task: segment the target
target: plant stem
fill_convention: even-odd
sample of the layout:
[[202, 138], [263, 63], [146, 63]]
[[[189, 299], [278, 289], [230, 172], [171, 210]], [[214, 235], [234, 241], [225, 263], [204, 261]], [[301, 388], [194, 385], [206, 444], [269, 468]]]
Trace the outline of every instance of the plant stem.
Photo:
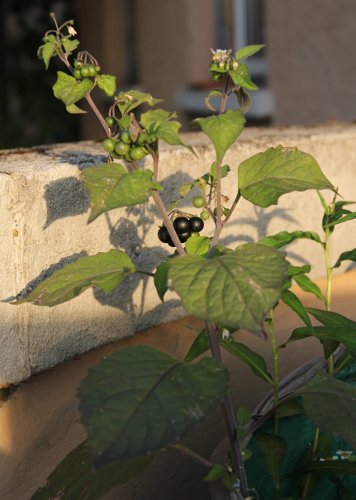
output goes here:
[[85, 96], [85, 98], [92, 110], [94, 112], [103, 128], [104, 128], [106, 134], [109, 138], [111, 135], [111, 130], [106, 123], [104, 118], [97, 107], [92, 98], [90, 92]]
[[[306, 498], [308, 496], [311, 478], [311, 474], [308, 474], [304, 485], [302, 494], [302, 498]], [[313, 458], [316, 452], [318, 444], [319, 436], [319, 432], [320, 432], [318, 427], [316, 427], [313, 444], [312, 451], [312, 458]]]
[[[329, 228], [325, 228], [325, 235], [324, 252], [326, 271], [326, 278], [327, 282], [326, 287], [325, 306], [327, 311], [331, 311], [331, 298], [332, 276], [332, 268], [330, 264], [330, 252], [329, 254], [330, 249], [329, 242], [331, 233]], [[328, 371], [330, 375], [334, 375], [334, 356], [333, 354], [329, 357], [328, 364]]]
[[176, 443], [171, 445], [170, 444], [170, 448], [178, 450], [180, 452], [185, 455], [190, 457], [198, 463], [202, 465], [207, 468], [211, 468], [214, 464], [210, 461], [189, 448], [181, 444]]
[[152, 191], [152, 195], [165, 226], [167, 229], [175, 245], [179, 255], [183, 256], [187, 254], [186, 253], [181, 243], [170, 219], [167, 213], [163, 203], [157, 191]]
[[[240, 482], [240, 488], [241, 492], [244, 497], [248, 496], [248, 487], [247, 478], [240, 446], [237, 437], [237, 424], [230, 396], [226, 396], [221, 404], [221, 409], [226, 428], [231, 451], [233, 469]], [[218, 332], [217, 324], [206, 323], [206, 327], [208, 335], [209, 344], [212, 355], [215, 360], [221, 363], [221, 352], [217, 334]]]
[[[268, 336], [271, 344], [273, 359], [273, 381], [274, 403], [276, 407], [279, 400], [279, 351], [277, 346], [275, 332], [274, 327], [273, 308], [269, 312], [269, 316], [267, 321], [268, 327]], [[274, 431], [276, 435], [278, 432], [278, 418], [275, 412], [274, 425]]]

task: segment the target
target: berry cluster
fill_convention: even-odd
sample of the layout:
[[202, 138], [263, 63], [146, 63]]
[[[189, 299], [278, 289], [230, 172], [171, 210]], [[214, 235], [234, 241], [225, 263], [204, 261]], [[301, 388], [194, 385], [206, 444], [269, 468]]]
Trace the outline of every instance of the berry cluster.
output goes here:
[[[178, 236], [179, 240], [183, 243], [194, 233], [200, 232], [204, 227], [204, 222], [200, 217], [194, 216], [188, 219], [189, 218], [181, 216], [176, 218], [173, 222], [173, 226]], [[158, 231], [158, 237], [161, 242], [166, 243], [173, 248], [175, 246], [166, 227], [163, 224]]]
[[[142, 141], [141, 136], [138, 136], [135, 142], [130, 134], [129, 130], [122, 130], [117, 136], [105, 139], [102, 144], [105, 151], [111, 154], [117, 158], [125, 158], [127, 161], [140, 160], [149, 153], [148, 152], [144, 145], [141, 145]], [[115, 125], [115, 119], [112, 117], [107, 117], [106, 122], [111, 129]]]
[[74, 67], [73, 76], [77, 79], [79, 80], [85, 78], [91, 77], [95, 77], [100, 71], [101, 70], [100, 66], [92, 64], [85, 64], [81, 61], [79, 60], [75, 60], [74, 63]]

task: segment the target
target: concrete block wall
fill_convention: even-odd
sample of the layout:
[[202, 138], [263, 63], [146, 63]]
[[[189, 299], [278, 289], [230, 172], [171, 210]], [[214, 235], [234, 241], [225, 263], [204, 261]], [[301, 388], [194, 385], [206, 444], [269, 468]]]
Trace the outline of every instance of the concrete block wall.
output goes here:
[[[141, 269], [152, 271], [170, 248], [160, 243], [157, 237], [158, 226], [161, 221], [153, 203], [112, 211], [88, 225], [89, 200], [78, 179], [81, 169], [102, 162], [104, 158], [99, 144], [84, 142], [49, 146], [31, 149], [0, 152], [0, 252], [1, 258], [0, 300], [14, 296], [34, 281], [39, 280], [56, 265], [83, 255], [90, 255], [116, 247], [126, 251]], [[39, 307], [28, 304], [16, 306], [0, 302], [0, 335], [2, 348], [0, 352], [0, 387], [20, 382], [31, 375], [102, 344], [132, 335], [135, 331], [180, 317], [185, 314], [175, 295], [170, 292], [165, 303], [161, 303], [154, 288], [153, 281], [133, 276], [111, 294], [105, 295], [91, 289], [72, 301], [52, 308]], [[314, 156], [331, 182], [335, 185], [346, 200], [356, 199], [356, 125], [336, 124], [306, 128], [298, 127], [285, 128], [247, 129], [225, 158], [233, 173], [224, 182], [223, 191], [230, 199], [234, 198], [238, 165], [251, 155], [277, 145], [294, 146]], [[221, 242], [233, 248], [244, 242], [253, 241], [282, 230], [292, 231], [298, 229], [321, 231], [321, 207], [316, 193], [308, 191], [282, 196], [279, 205], [259, 210], [243, 199], [226, 229]], [[161, 179], [165, 187], [163, 197], [166, 202], [175, 197], [179, 185], [195, 178], [208, 170], [214, 158], [213, 148], [202, 133], [186, 134], [184, 140], [194, 146], [198, 158], [182, 147], [161, 146]], [[313, 265], [312, 277], [324, 275], [321, 247], [312, 242], [303, 240], [290, 245], [288, 253], [291, 261], [299, 264], [308, 262]], [[343, 251], [356, 247], [356, 235], [351, 222], [337, 228], [332, 248], [333, 260]], [[212, 224], [208, 222], [204, 235], [212, 235]], [[193, 212], [188, 198], [185, 208]], [[346, 270], [345, 263], [338, 272]], [[330, 201], [332, 193], [325, 193]]]

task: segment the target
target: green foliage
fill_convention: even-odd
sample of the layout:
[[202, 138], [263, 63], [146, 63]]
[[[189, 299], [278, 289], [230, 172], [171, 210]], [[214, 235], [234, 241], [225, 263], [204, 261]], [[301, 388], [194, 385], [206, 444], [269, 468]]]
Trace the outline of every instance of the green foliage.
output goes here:
[[203, 257], [195, 255], [188, 255], [172, 259], [169, 264], [170, 269], [169, 273], [176, 291], [181, 298], [184, 305], [189, 312], [206, 321], [219, 323], [232, 328], [242, 327], [254, 331], [260, 331], [262, 323], [268, 310], [276, 304], [280, 296], [282, 289], [288, 278], [287, 273], [288, 265], [283, 255], [273, 249], [256, 244], [251, 244], [242, 245], [232, 252], [209, 260]]
[[96, 82], [99, 88], [103, 90], [106, 94], [106, 95], [110, 97], [113, 96], [116, 90], [116, 77], [108, 74], [102, 74], [97, 77]]
[[286, 245], [298, 239], [308, 239], [320, 243], [322, 243], [318, 234], [314, 232], [306, 231], [297, 231], [290, 232], [284, 231], [280, 232], [274, 235], [268, 236], [260, 240], [259, 239], [259, 243], [277, 249], [281, 248]]
[[107, 465], [96, 471], [94, 467], [94, 456], [86, 440], [68, 454], [50, 475], [45, 486], [39, 489], [31, 498], [31, 500], [45, 500], [59, 498], [66, 500], [88, 499], [95, 500], [99, 500], [106, 493], [112, 489], [115, 485], [124, 483], [139, 474], [149, 465], [153, 458], [153, 455], [122, 461], [117, 461]]
[[129, 172], [123, 165], [115, 163], [108, 163], [89, 168], [85, 170], [81, 173], [81, 178], [84, 186], [89, 193], [92, 207], [89, 222], [91, 222], [103, 213], [116, 208], [126, 206], [131, 206], [148, 201], [153, 189], [157, 188], [156, 184], [152, 181], [153, 176], [153, 172], [149, 170], [137, 170]]
[[341, 263], [345, 261], [349, 261], [356, 262], [356, 249], [354, 249], [352, 250], [343, 252], [339, 257], [333, 267], [336, 268], [338, 268], [341, 264]]
[[316, 161], [313, 157], [295, 148], [286, 148], [279, 146], [275, 148], [270, 148], [266, 151], [255, 155], [241, 163], [239, 167], [239, 172], [238, 185], [242, 196], [249, 201], [257, 206], [266, 207], [277, 203], [279, 197], [284, 194], [294, 191], [304, 191], [310, 189], [330, 189], [335, 190], [333, 186], [324, 175]]
[[199, 333], [190, 348], [187, 354], [184, 359], [184, 361], [188, 363], [192, 361], [197, 357], [209, 350], [209, 344], [207, 332], [205, 328], [204, 327]]
[[250, 75], [250, 73], [246, 64], [242, 63], [241, 62], [236, 70], [230, 70], [229, 73], [233, 81], [236, 85], [240, 86], [245, 89], [254, 91], [258, 90], [258, 88], [252, 81]]
[[281, 297], [282, 301], [296, 313], [308, 327], [312, 330], [312, 325], [306, 309], [299, 298], [295, 294], [289, 290], [285, 290]]
[[157, 104], [163, 100], [159, 99], [155, 99], [151, 94], [137, 91], [135, 90], [121, 91], [115, 99], [115, 101], [122, 115], [126, 115], [142, 104], [146, 104], [151, 107]]
[[249, 366], [256, 376], [257, 376], [269, 383], [274, 383], [271, 376], [267, 369], [265, 360], [258, 354], [250, 349], [249, 347], [239, 342], [237, 342], [230, 338], [220, 341], [221, 346], [233, 355], [238, 358]]
[[157, 267], [157, 268], [154, 275], [154, 284], [156, 288], [158, 295], [162, 302], [164, 301], [164, 296], [168, 289], [168, 262], [166, 261], [162, 261]]
[[293, 276], [293, 279], [303, 291], [314, 294], [317, 298], [323, 301], [325, 300], [325, 298], [322, 293], [318, 285], [312, 281], [309, 277], [304, 274], [301, 274]]
[[317, 376], [301, 389], [296, 392], [302, 396], [303, 406], [307, 415], [315, 422], [322, 431], [329, 432], [345, 440], [356, 449], [356, 388], [331, 376], [324, 373]]
[[258, 446], [262, 452], [264, 457], [267, 468], [272, 478], [274, 484], [277, 485], [279, 481], [279, 476], [280, 470], [282, 466], [286, 451], [287, 444], [283, 438], [277, 435], [273, 435], [263, 432], [259, 432], [255, 437]]
[[67, 301], [77, 296], [88, 288], [93, 287], [98, 288], [107, 293], [115, 289], [128, 274], [135, 272], [135, 268], [130, 258], [123, 252], [117, 249], [113, 249], [106, 253], [100, 252], [93, 256], [88, 256], [82, 257], [72, 263], [66, 265], [61, 269], [57, 270], [47, 278], [39, 283], [36, 288], [24, 297], [15, 301], [14, 304], [21, 304], [27, 302], [42, 306], [54, 306]]
[[50, 60], [52, 57], [56, 55], [58, 44], [57, 46], [57, 41], [56, 37], [52, 34], [48, 34], [50, 35], [44, 37], [43, 40], [45, 43], [39, 47], [38, 52], [37, 51], [38, 58], [43, 60], [45, 65], [45, 68], [48, 69]]
[[85, 78], [80, 81], [69, 75], [63, 72], [59, 71], [57, 73], [57, 80], [53, 87], [53, 92], [56, 98], [60, 100], [67, 106], [74, 104], [86, 96], [89, 91], [93, 88], [94, 84], [89, 78]]
[[176, 120], [173, 119], [177, 117], [175, 113], [170, 113], [162, 109], [161, 109], [147, 111], [146, 113], [141, 114], [141, 123], [149, 134], [152, 134], [158, 138], [171, 145], [181, 145], [186, 147], [193, 152], [193, 149], [189, 146], [185, 145], [179, 136], [178, 132], [182, 125]]
[[235, 59], [238, 61], [248, 58], [255, 54], [261, 50], [266, 46], [262, 44], [259, 45], [252, 45], [246, 46], [238, 50], [235, 55]]
[[196, 426], [215, 406], [226, 394], [228, 387], [228, 372], [222, 365], [211, 359], [206, 358], [195, 364], [185, 364], [149, 346], [133, 346], [113, 353], [91, 370], [88, 376], [82, 383], [80, 389], [80, 408], [83, 422], [87, 430], [89, 444], [94, 449], [96, 466], [102, 466], [117, 459], [136, 457], [175, 442]]
[[210, 245], [211, 239], [203, 236], [192, 236], [186, 241], [185, 248], [185, 249], [188, 255], [193, 255], [206, 256], [208, 253], [210, 249]]
[[75, 50], [76, 50], [79, 45], [80, 42], [76, 39], [72, 39], [68, 36], [69, 37], [63, 37], [61, 41], [61, 42], [66, 54], [69, 55]]
[[225, 153], [236, 140], [243, 130], [245, 122], [245, 118], [242, 112], [239, 110], [233, 111], [228, 109], [228, 111], [217, 116], [211, 116], [207, 118], [199, 118], [193, 121], [200, 126], [203, 132], [209, 137], [213, 144], [216, 152], [217, 161], [222, 162]]

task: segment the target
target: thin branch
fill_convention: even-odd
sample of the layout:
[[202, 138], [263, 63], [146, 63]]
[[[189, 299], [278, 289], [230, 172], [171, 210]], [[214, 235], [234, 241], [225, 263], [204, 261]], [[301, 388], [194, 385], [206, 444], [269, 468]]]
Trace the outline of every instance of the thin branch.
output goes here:
[[214, 464], [210, 461], [189, 448], [183, 445], [177, 443], [169, 446], [170, 448], [178, 450], [182, 454], [190, 457], [198, 463], [209, 469], [213, 467]]
[[153, 191], [152, 196], [155, 202], [164, 223], [165, 227], [166, 227], [179, 254], [182, 256], [187, 255], [180, 241], [171, 221], [167, 213], [163, 203], [157, 191]]

